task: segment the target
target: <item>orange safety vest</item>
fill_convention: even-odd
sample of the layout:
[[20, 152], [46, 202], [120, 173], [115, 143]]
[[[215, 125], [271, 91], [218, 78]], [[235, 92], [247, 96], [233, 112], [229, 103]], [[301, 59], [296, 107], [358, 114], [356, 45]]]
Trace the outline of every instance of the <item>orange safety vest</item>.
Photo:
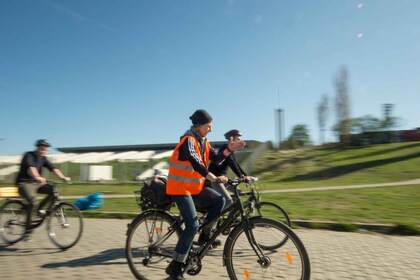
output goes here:
[[184, 161], [179, 161], [179, 150], [183, 142], [189, 138], [193, 139], [195, 149], [197, 153], [201, 158], [206, 167], [209, 161], [210, 151], [210, 145], [208, 141], [206, 141], [206, 146], [204, 152], [204, 158], [201, 152], [196, 138], [190, 135], [185, 135], [178, 144], [174, 150], [172, 155], [169, 161], [169, 172], [167, 182], [166, 190], [167, 194], [172, 195], [192, 195], [199, 194], [204, 186], [205, 178], [199, 173], [194, 170], [192, 164], [188, 160]]

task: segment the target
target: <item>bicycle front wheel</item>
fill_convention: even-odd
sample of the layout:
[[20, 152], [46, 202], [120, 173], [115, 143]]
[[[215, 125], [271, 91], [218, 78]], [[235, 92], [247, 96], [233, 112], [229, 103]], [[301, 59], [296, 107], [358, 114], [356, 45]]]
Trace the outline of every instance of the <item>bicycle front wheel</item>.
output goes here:
[[47, 228], [50, 239], [56, 246], [64, 250], [73, 247], [79, 240], [82, 234], [83, 228], [83, 221], [82, 214], [78, 208], [72, 204], [66, 202], [62, 202], [54, 208], [50, 214], [47, 223]]
[[[283, 223], [290, 227], [291, 225], [290, 219], [286, 211], [280, 206], [272, 202], [262, 201], [255, 205], [256, 210], [254, 215], [256, 214], [266, 218], [270, 218]], [[283, 245], [287, 240], [287, 235], [284, 235], [284, 238], [280, 240], [281, 239], [265, 240], [262, 244], [258, 244], [263, 248], [269, 250], [277, 249]]]
[[[250, 225], [248, 229], [244, 224], [235, 228], [228, 237], [225, 246], [223, 256], [230, 279], [296, 279], [305, 280], [310, 279], [310, 263], [308, 254], [303, 244], [297, 235], [287, 226], [282, 223], [271, 219], [260, 217], [256, 217], [249, 220]], [[282, 240], [287, 235], [287, 241], [282, 247], [272, 250], [265, 249], [260, 246], [260, 254], [257, 255], [255, 248], [259, 251], [256, 245], [262, 243], [267, 239], [271, 240], [276, 239]], [[252, 236], [248, 240], [247, 231]]]
[[6, 201], [0, 209], [0, 235], [2, 239], [10, 245], [16, 243], [22, 239], [25, 233], [25, 227], [27, 211], [24, 205], [21, 201], [15, 200]]
[[170, 215], [162, 211], [156, 210], [152, 210], [138, 215], [129, 226], [127, 233], [126, 246], [126, 257], [130, 268], [132, 272], [137, 279], [163, 279], [167, 278], [165, 270], [171, 260], [172, 254], [178, 241], [181, 232], [181, 228], [176, 219]]

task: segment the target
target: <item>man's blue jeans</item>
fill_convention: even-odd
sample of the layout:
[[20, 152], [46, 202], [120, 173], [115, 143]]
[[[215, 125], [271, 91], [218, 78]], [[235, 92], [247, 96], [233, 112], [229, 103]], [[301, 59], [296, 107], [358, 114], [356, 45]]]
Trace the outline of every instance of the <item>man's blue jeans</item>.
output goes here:
[[196, 203], [201, 208], [207, 208], [209, 210], [206, 216], [206, 220], [209, 220], [218, 215], [222, 210], [226, 201], [221, 195], [211, 188], [204, 187], [200, 194], [191, 196], [192, 195], [176, 195], [172, 196], [174, 201], [175, 201], [182, 217], [185, 223], [185, 227], [180, 236], [173, 254], [173, 260], [183, 263], [185, 262], [194, 239], [199, 227], [199, 223], [195, 206]]

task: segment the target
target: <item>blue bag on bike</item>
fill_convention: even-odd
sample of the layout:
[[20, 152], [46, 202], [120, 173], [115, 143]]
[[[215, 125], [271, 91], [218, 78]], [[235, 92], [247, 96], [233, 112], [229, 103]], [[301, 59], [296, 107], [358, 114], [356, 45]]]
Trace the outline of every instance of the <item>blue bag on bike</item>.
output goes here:
[[81, 210], [86, 210], [95, 209], [99, 208], [103, 206], [103, 197], [102, 193], [95, 193], [91, 194], [86, 197], [81, 198], [75, 201], [74, 204], [76, 206]]

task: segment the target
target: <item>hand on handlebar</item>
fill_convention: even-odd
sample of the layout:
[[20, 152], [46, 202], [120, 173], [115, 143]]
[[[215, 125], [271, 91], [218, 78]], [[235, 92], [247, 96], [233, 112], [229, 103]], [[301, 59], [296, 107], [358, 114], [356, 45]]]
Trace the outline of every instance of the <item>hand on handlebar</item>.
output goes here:
[[229, 179], [227, 178], [229, 177], [224, 176], [220, 176], [218, 177], [217, 178], [217, 179], [220, 183], [227, 184]]
[[242, 176], [241, 179], [242, 179], [247, 183], [258, 181], [258, 178], [257, 177], [249, 176]]
[[71, 178], [69, 177], [64, 177], [60, 179], [64, 182], [70, 182], [71, 180]]
[[40, 176], [36, 177], [35, 176], [35, 180], [42, 185], [46, 184], [46, 181], [48, 181], [44, 178]]

